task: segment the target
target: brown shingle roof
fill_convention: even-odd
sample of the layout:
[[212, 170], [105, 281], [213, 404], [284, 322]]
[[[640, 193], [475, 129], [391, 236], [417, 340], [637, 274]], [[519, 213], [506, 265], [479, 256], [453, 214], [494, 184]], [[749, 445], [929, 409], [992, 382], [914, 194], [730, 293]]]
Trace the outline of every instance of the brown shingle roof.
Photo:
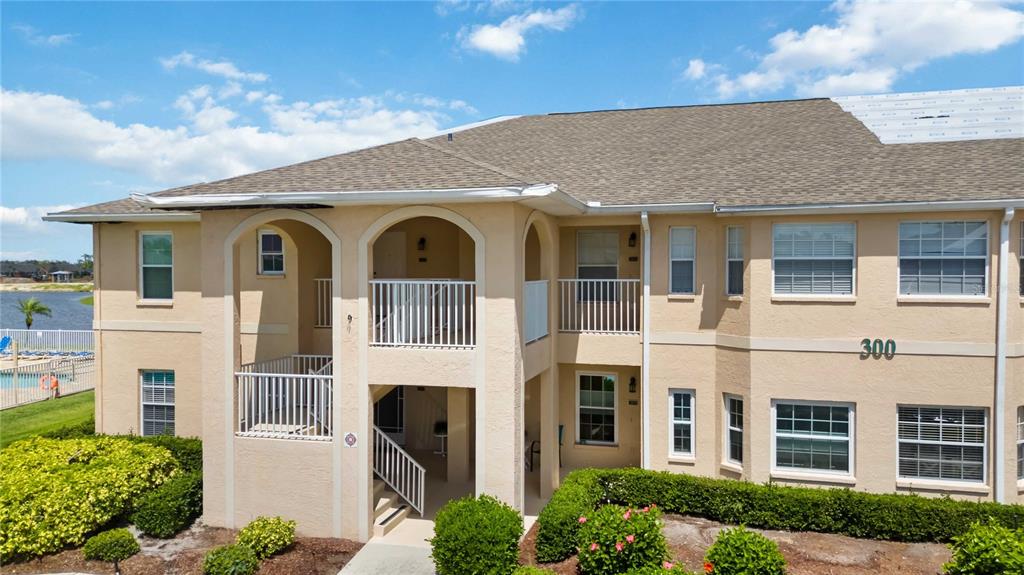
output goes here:
[[[425, 141], [413, 139], [223, 180], [156, 192], [157, 196], [209, 194], [474, 188], [551, 183], [580, 200], [613, 204], [715, 202], [722, 206], [857, 203], [915, 201], [1014, 199], [1024, 197], [1024, 139], [1011, 139], [884, 145], [859, 121], [828, 99], [523, 116], [454, 133], [450, 143], [444, 135]], [[70, 211], [74, 213], [107, 213], [111, 209], [133, 209], [122, 200]]]

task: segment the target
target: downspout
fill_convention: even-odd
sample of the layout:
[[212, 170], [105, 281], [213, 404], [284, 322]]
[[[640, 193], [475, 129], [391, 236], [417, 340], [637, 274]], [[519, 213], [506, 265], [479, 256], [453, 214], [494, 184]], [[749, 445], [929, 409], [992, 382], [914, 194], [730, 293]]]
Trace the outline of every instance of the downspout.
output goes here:
[[643, 254], [642, 335], [641, 395], [642, 407], [642, 468], [651, 469], [650, 442], [650, 426], [651, 422], [650, 411], [650, 310], [651, 260], [651, 234], [649, 220], [647, 211], [642, 211], [641, 216], [641, 223], [643, 231]]
[[997, 299], [996, 365], [994, 418], [995, 434], [995, 500], [1000, 503], [1007, 503], [1005, 469], [1006, 465], [1005, 448], [1005, 413], [1006, 391], [1008, 282], [1008, 269], [1010, 230], [1010, 225], [1016, 211], [1012, 206], [1005, 209], [1000, 229], [1000, 244], [998, 276], [999, 280]]

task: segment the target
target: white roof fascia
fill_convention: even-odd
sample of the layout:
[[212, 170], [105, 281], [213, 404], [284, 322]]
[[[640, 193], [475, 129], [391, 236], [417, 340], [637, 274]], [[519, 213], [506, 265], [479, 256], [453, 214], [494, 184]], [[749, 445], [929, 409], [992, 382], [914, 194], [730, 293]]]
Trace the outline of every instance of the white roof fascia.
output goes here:
[[603, 205], [598, 202], [587, 202], [586, 214], [591, 215], [634, 214], [638, 215], [643, 212], [654, 213], [712, 213], [715, 209], [715, 202], [707, 202], [651, 204], [625, 204]]
[[1001, 210], [1009, 207], [1024, 208], [1024, 199], [989, 200], [894, 202], [888, 202], [853, 204], [819, 204], [776, 206], [716, 206], [715, 213], [720, 216], [760, 215], [819, 215], [825, 213], [847, 214], [952, 211]]
[[82, 213], [63, 214], [57, 213], [48, 214], [42, 217], [42, 220], [52, 222], [83, 223], [114, 222], [196, 222], [200, 221], [200, 214], [193, 212], [168, 212], [118, 214], [114, 213], [98, 213], [94, 214]]

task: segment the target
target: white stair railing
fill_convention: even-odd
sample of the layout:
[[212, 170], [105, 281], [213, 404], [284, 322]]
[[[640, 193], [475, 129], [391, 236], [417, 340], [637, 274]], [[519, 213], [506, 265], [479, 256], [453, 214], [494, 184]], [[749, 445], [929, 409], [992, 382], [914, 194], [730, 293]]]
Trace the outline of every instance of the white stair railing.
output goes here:
[[548, 280], [537, 280], [524, 282], [524, 342], [529, 343], [548, 335]]
[[452, 280], [371, 280], [371, 315], [373, 322], [370, 345], [383, 346], [401, 346], [463, 348], [475, 346], [475, 306], [476, 286], [474, 281]]
[[374, 443], [373, 465], [374, 473], [422, 516], [425, 498], [425, 468], [417, 462], [396, 442], [375, 425], [373, 429]]
[[636, 279], [559, 279], [559, 330], [565, 332], [581, 332], [631, 334], [640, 333], [640, 281]]

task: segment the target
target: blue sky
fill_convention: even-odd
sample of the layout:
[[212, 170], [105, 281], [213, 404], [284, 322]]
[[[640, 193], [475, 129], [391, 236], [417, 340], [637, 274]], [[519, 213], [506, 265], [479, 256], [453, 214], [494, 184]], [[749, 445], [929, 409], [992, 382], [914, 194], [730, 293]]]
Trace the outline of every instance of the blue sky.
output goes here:
[[65, 3], [2, 3], [0, 42], [0, 122], [3, 132], [0, 183], [0, 251], [5, 258], [75, 258], [92, 250], [88, 226], [41, 223], [39, 216], [60, 206], [77, 206], [199, 181], [212, 180], [435, 131], [500, 115], [1014, 85], [1024, 84], [1024, 7], [1018, 4], [956, 2], [881, 4], [848, 1], [829, 3], [536, 3], [507, 0], [475, 3], [454, 0], [436, 3]]

